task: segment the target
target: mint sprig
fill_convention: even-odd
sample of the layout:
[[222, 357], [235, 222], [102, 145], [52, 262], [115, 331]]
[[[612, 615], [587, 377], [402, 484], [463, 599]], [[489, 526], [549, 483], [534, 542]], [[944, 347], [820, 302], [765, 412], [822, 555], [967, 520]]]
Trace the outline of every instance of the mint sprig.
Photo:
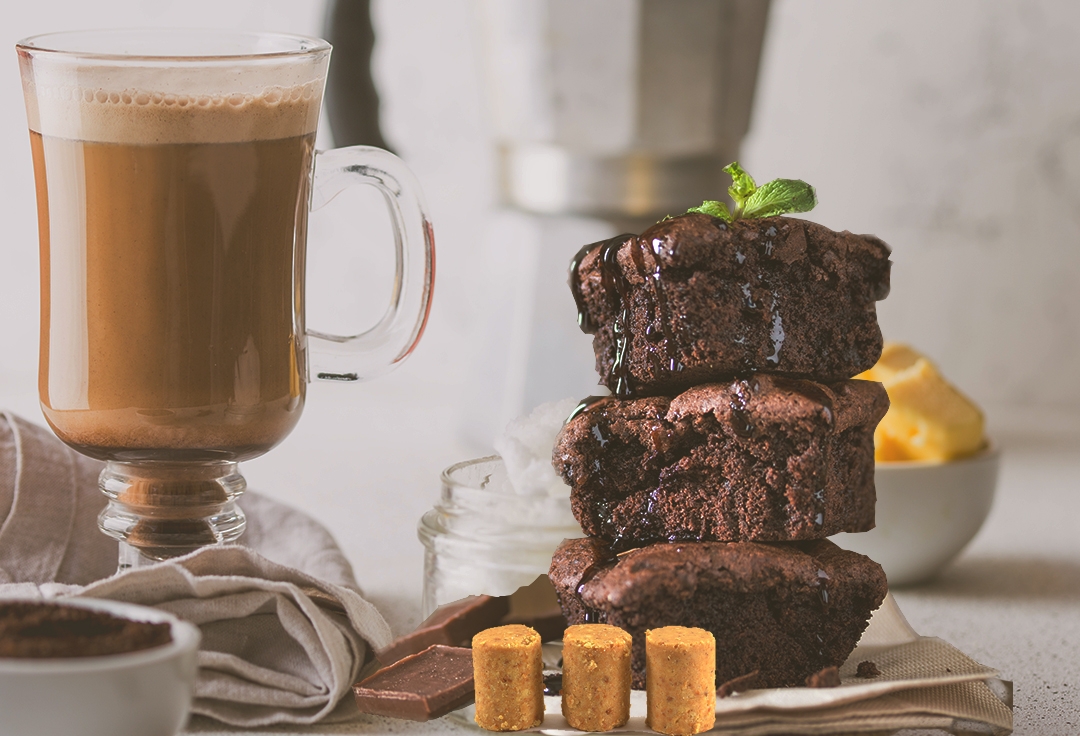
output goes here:
[[700, 213], [710, 215], [724, 220], [728, 222], [732, 221], [733, 217], [727, 206], [724, 202], [716, 201], [704, 201], [701, 206], [688, 209], [686, 213]]
[[722, 169], [732, 177], [732, 184], [727, 190], [735, 205], [734, 211], [730, 211], [725, 203], [718, 201], [704, 201], [701, 206], [688, 209], [686, 213], [701, 213], [717, 217], [727, 222], [745, 218], [760, 218], [792, 213], [811, 211], [817, 203], [816, 193], [813, 187], [801, 180], [789, 179], [776, 179], [758, 187], [753, 179], [736, 161]]
[[726, 173], [732, 176], [732, 183], [728, 190], [729, 195], [736, 204], [736, 212], [739, 212], [742, 206], [745, 202], [758, 188], [753, 178], [744, 170], [738, 162], [733, 162], [722, 169]]

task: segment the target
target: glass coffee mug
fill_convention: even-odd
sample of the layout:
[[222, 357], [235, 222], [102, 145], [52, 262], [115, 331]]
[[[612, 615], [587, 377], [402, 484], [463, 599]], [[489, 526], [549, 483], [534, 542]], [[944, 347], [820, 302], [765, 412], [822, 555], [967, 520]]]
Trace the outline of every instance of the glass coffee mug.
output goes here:
[[[32, 144], [41, 252], [41, 320], [39, 396], [46, 419], [59, 438], [84, 455], [108, 461], [99, 483], [110, 502], [99, 518], [100, 529], [121, 542], [121, 568], [183, 554], [206, 545], [237, 540], [246, 522], [235, 500], [246, 486], [237, 464], [265, 453], [287, 436], [301, 415], [308, 378], [353, 382], [372, 377], [400, 363], [414, 348], [426, 324], [434, 278], [434, 242], [419, 187], [403, 163], [387, 151], [362, 146], [318, 153], [313, 147], [331, 46], [324, 41], [296, 36], [229, 32], [143, 30], [47, 34], [17, 44]], [[375, 327], [359, 335], [339, 336], [306, 329], [304, 311], [307, 214], [353, 184], [374, 185], [384, 196], [393, 226], [396, 263], [390, 306]]]

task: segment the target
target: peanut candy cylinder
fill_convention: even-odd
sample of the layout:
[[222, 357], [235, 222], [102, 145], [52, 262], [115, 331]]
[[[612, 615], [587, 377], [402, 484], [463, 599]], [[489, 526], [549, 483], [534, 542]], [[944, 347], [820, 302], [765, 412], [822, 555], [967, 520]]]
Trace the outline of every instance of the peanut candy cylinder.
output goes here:
[[475, 695], [475, 721], [481, 728], [494, 731], [516, 731], [534, 727], [542, 724], [544, 711], [541, 636], [530, 627], [515, 624], [491, 628], [476, 634], [472, 640]]
[[584, 731], [606, 731], [625, 725], [629, 718], [631, 682], [631, 635], [620, 628], [605, 624], [583, 624], [568, 627], [564, 634], [563, 643], [562, 713], [571, 727]]
[[712, 729], [715, 721], [716, 694], [715, 683], [715, 640], [711, 632], [696, 628], [670, 626], [646, 631], [646, 666], [647, 724], [651, 729], [672, 736], [689, 736]]

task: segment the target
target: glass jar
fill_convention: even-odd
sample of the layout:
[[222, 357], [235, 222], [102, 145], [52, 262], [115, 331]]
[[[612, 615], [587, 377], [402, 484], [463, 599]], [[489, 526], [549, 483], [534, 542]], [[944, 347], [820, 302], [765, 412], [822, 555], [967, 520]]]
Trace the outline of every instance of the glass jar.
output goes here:
[[471, 595], [510, 595], [548, 572], [554, 550], [565, 538], [577, 538], [584, 536], [570, 509], [569, 491], [565, 496], [515, 494], [502, 460], [496, 455], [454, 464], [442, 472], [440, 499], [433, 509], [424, 514], [418, 525], [418, 535], [425, 548], [425, 562], [422, 614], [425, 618], [440, 605]]

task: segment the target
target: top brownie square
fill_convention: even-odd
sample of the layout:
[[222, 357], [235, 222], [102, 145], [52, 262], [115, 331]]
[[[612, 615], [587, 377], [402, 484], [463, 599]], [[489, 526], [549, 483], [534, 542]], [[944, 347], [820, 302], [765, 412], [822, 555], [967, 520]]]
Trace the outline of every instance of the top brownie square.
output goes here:
[[594, 333], [594, 350], [601, 381], [620, 397], [674, 394], [691, 386], [751, 372], [768, 372], [825, 382], [847, 379], [875, 365], [883, 343], [874, 304], [889, 292], [890, 250], [879, 238], [834, 231], [809, 221], [783, 217], [740, 220], [731, 223], [703, 214], [689, 214], [659, 222], [638, 236], [628, 235], [584, 247], [572, 264], [570, 278], [583, 331]]

